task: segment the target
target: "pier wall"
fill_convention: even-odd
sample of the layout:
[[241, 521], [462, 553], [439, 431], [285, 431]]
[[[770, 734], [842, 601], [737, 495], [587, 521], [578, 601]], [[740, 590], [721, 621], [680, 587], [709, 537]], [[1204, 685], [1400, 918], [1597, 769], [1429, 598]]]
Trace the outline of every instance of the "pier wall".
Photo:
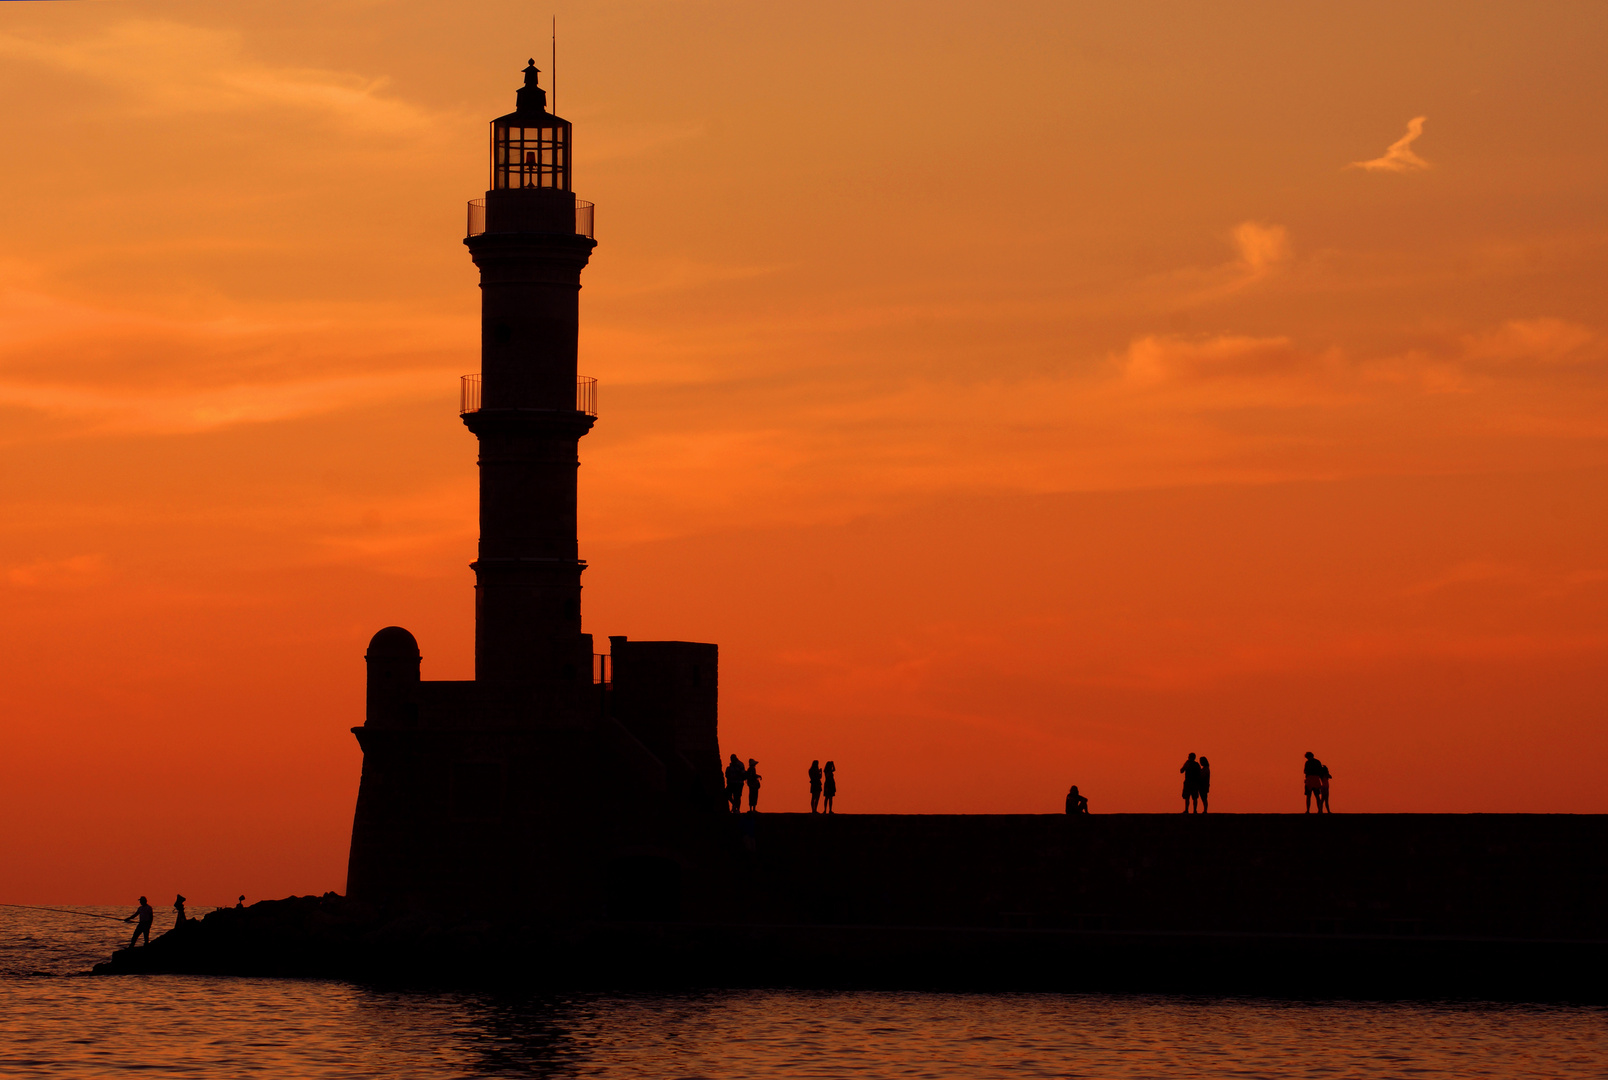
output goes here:
[[729, 817], [730, 875], [714, 875], [721, 896], [690, 895], [685, 917], [805, 924], [1188, 932], [1438, 935], [1567, 939], [1608, 938], [1608, 816], [1471, 814], [1209, 815], [854, 815], [760, 814]]

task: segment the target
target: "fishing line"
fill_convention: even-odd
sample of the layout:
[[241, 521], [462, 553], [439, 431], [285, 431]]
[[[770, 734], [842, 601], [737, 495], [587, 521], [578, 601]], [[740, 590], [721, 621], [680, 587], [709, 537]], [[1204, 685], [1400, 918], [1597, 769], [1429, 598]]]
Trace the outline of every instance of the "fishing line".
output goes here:
[[56, 912], [86, 917], [105, 919], [122, 922], [127, 921], [123, 917], [42, 906], [0, 903], [0, 907], [16, 908], [31, 910]]

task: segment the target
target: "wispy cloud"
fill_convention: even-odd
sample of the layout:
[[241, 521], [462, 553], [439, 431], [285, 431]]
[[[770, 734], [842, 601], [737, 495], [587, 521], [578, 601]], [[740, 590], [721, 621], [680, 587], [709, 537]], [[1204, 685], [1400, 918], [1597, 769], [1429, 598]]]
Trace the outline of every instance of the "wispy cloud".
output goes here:
[[1381, 157], [1367, 161], [1352, 162], [1348, 167], [1374, 171], [1407, 172], [1429, 169], [1431, 164], [1416, 154], [1411, 148], [1412, 143], [1421, 136], [1427, 117], [1419, 115], [1408, 122], [1406, 134], [1388, 147]]
[[104, 555], [98, 553], [75, 556], [58, 560], [47, 560], [4, 567], [3, 581], [13, 587], [48, 589], [67, 589], [87, 587], [100, 581], [104, 575]]
[[1289, 244], [1287, 231], [1283, 226], [1247, 221], [1235, 227], [1233, 235], [1243, 266], [1254, 273], [1261, 274], [1289, 258]]
[[290, 109], [327, 118], [345, 127], [393, 135], [435, 127], [436, 117], [419, 107], [385, 94], [386, 79], [347, 72], [266, 64], [247, 56], [239, 34], [160, 20], [135, 19], [113, 25], [91, 37], [60, 42], [0, 33], [0, 57], [37, 63], [111, 86], [131, 109], [144, 113], [171, 114], [223, 113], [268, 108]]

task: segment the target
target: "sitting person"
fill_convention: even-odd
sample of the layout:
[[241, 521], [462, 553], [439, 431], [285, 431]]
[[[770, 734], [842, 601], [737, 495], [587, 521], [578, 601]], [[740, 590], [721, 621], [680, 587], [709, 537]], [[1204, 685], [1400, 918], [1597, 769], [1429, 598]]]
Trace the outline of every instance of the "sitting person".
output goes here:
[[1070, 815], [1075, 814], [1089, 814], [1089, 809], [1088, 799], [1080, 795], [1077, 785], [1072, 785], [1066, 797], [1066, 813]]

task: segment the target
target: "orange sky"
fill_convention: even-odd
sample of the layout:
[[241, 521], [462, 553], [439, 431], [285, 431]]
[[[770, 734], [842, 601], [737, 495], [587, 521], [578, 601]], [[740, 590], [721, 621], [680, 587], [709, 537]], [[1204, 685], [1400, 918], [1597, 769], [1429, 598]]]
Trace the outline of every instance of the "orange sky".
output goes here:
[[[721, 644], [723, 748], [760, 759], [769, 809], [804, 809], [809, 758], [838, 761], [844, 811], [1050, 811], [1075, 780], [1100, 811], [1173, 811], [1185, 752], [1212, 756], [1216, 810], [1299, 810], [1302, 750], [1331, 764], [1338, 811], [1607, 811], [1608, 671], [1608, 10], [1592, 4], [1100, 4], [826, 3], [560, 3], [559, 111], [576, 122], [578, 193], [596, 202], [599, 248], [583, 280], [581, 370], [600, 379], [601, 423], [581, 444], [587, 630]], [[476, 274], [461, 244], [464, 202], [485, 188], [485, 121], [509, 108], [527, 54], [545, 64], [547, 13], [524, 2], [0, 3], [0, 559], [1, 901], [91, 903], [180, 890], [202, 903], [341, 888], [359, 761], [364, 643], [395, 622], [420, 637], [427, 679], [470, 676], [475, 442], [456, 419], [457, 377], [478, 367]]]

